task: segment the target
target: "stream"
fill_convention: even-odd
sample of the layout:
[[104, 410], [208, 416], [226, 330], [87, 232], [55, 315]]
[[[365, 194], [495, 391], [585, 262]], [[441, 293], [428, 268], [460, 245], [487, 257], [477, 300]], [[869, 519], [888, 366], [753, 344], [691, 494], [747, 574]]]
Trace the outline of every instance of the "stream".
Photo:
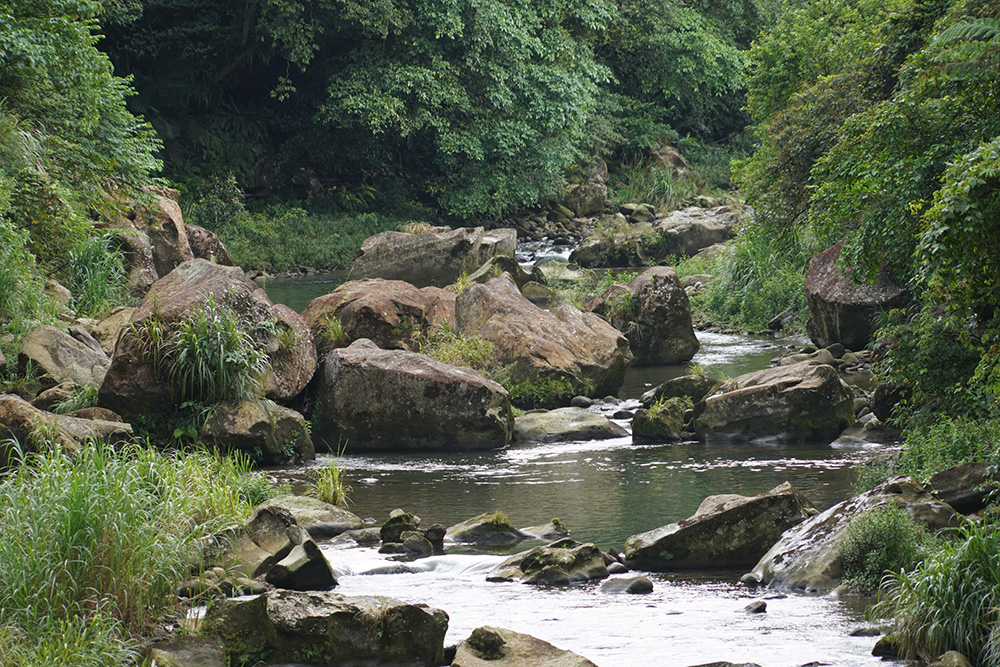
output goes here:
[[[653, 593], [640, 596], [601, 594], [600, 582], [553, 588], [486, 582], [486, 573], [506, 556], [502, 551], [485, 552], [446, 543], [446, 554], [414, 561], [400, 561], [344, 538], [320, 545], [339, 578], [338, 592], [349, 595], [385, 595], [444, 609], [451, 616], [446, 644], [458, 643], [480, 625], [495, 625], [530, 634], [583, 655], [602, 667], [646, 665], [699, 665], [716, 661], [754, 662], [766, 667], [796, 667], [810, 663], [848, 667], [881, 664], [870, 654], [875, 638], [851, 636], [852, 631], [867, 626], [863, 614], [869, 600], [855, 597], [785, 595], [748, 589], [737, 583], [743, 571], [647, 574], [654, 584]], [[352, 487], [350, 511], [382, 523], [397, 506], [422, 517], [422, 524], [452, 525], [478, 514], [502, 510], [518, 528], [540, 524], [557, 517], [570, 528], [574, 539], [622, 551], [627, 537], [691, 516], [706, 496], [721, 493], [755, 494], [789, 480], [821, 510], [851, 495], [855, 466], [872, 452], [870, 448], [836, 448], [825, 442], [689, 442], [635, 446], [629, 438], [517, 446], [489, 452], [357, 455], [349, 452], [336, 458]], [[712, 373], [730, 376], [765, 368], [782, 346], [800, 342], [699, 332], [702, 349], [693, 361]], [[301, 310], [308, 301], [333, 289], [343, 277], [307, 277], [297, 290], [294, 280], [266, 286], [271, 298]], [[683, 373], [682, 366], [632, 369], [619, 395], [625, 408], [637, 408], [637, 398], [652, 386]], [[325, 465], [328, 454], [303, 467], [274, 471], [278, 477], [301, 485], [309, 467]], [[759, 598], [767, 602], [767, 614], [747, 614], [743, 607]], [[542, 544], [535, 540], [518, 546], [518, 551]], [[606, 404], [592, 408], [607, 413]]]

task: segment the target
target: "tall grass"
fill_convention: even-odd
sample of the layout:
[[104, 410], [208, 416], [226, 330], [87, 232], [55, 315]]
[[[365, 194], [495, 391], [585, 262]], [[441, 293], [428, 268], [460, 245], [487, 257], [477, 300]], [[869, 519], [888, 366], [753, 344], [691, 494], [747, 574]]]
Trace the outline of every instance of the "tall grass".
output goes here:
[[0, 350], [9, 358], [15, 358], [20, 339], [37, 324], [53, 320], [56, 309], [54, 303], [43, 294], [44, 281], [27, 246], [27, 236], [15, 226], [3, 218], [3, 183], [0, 179], [0, 330], [9, 335], [0, 336]]
[[23, 667], [61, 665], [106, 666], [127, 664], [134, 659], [132, 638], [149, 632], [158, 618], [174, 604], [173, 585], [199, 564], [198, 539], [248, 517], [253, 505], [271, 495], [268, 481], [248, 475], [249, 462], [200, 454], [166, 456], [137, 445], [117, 452], [107, 445], [89, 444], [73, 459], [59, 454], [44, 454], [26, 458], [20, 467], [0, 481], [0, 664]]
[[[320, 500], [341, 507], [347, 507], [349, 503], [349, 495], [352, 489], [347, 483], [344, 472], [335, 459], [331, 460], [314, 472], [312, 476], [312, 484], [308, 493]], [[347, 444], [342, 444], [338, 449], [338, 456], [342, 456]]]
[[986, 521], [980, 524], [969, 523], [961, 530], [961, 539], [946, 544], [912, 572], [899, 571], [890, 575], [886, 594], [873, 609], [873, 614], [894, 619], [893, 637], [895, 645], [906, 656], [930, 660], [949, 650], [959, 651], [980, 667], [1000, 667], [1000, 558], [1000, 530], [995, 522]]
[[127, 283], [127, 275], [121, 254], [112, 246], [112, 234], [102, 234], [91, 238], [70, 252], [69, 287], [72, 294], [72, 305], [79, 315], [101, 318], [105, 316], [116, 307], [128, 303], [129, 297], [126, 287]]
[[180, 399], [212, 403], [229, 399], [248, 399], [260, 396], [263, 378], [269, 367], [266, 353], [241, 326], [236, 315], [231, 309], [216, 303], [211, 295], [206, 303], [186, 317], [161, 345], [158, 354], [171, 386], [178, 392]]

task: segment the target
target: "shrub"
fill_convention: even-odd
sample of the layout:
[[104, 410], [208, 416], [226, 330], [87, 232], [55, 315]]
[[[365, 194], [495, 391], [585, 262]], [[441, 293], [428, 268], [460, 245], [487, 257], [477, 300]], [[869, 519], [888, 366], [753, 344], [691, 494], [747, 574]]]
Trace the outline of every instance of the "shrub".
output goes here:
[[254, 504], [270, 494], [270, 485], [264, 477], [249, 476], [247, 459], [224, 459], [206, 453], [164, 455], [137, 445], [116, 451], [109, 445], [89, 444], [71, 459], [55, 452], [28, 457], [18, 469], [0, 481], [0, 664], [28, 667], [58, 664], [102, 667], [134, 662], [129, 636], [149, 632], [162, 613], [174, 603], [173, 585], [196, 565], [199, 552], [196, 540], [249, 517]]
[[915, 524], [902, 508], [893, 504], [874, 507], [852, 520], [848, 526], [841, 552], [844, 575], [843, 583], [864, 593], [878, 589], [886, 572], [903, 570], [910, 571], [923, 557], [930, 537], [925, 530]]
[[1000, 633], [997, 629], [1000, 618], [1000, 566], [995, 555], [1000, 551], [1000, 531], [996, 522], [986, 521], [980, 524], [968, 523], [961, 529], [960, 540], [942, 544], [940, 550], [930, 556], [912, 572], [897, 571], [890, 574], [886, 594], [873, 609], [873, 614], [893, 619], [894, 645], [907, 657], [918, 657], [928, 661], [948, 650], [957, 650], [982, 667], [1000, 667]]

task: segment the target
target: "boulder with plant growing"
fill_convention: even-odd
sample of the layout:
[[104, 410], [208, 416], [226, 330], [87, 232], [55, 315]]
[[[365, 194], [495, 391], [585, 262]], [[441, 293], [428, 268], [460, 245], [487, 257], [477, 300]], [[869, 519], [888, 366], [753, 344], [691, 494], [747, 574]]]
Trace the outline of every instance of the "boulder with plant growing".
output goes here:
[[316, 366], [316, 354], [310, 330], [299, 316], [289, 309], [274, 306], [263, 291], [236, 267], [223, 267], [199, 258], [182, 264], [155, 284], [133, 313], [128, 327], [123, 331], [99, 393], [100, 404], [126, 416], [164, 414], [184, 404], [211, 405], [226, 400], [250, 400], [265, 396], [283, 402], [299, 394], [311, 378]]

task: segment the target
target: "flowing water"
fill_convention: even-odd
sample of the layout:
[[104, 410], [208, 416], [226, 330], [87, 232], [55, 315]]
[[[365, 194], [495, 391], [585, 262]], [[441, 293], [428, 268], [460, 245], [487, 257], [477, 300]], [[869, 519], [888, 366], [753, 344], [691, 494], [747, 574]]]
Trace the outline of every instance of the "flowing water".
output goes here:
[[[654, 593], [641, 596], [603, 594], [599, 583], [549, 588], [486, 582], [486, 573], [504, 557], [501, 552], [483, 552], [453, 545], [442, 555], [406, 563], [339, 539], [321, 546], [337, 573], [340, 593], [384, 595], [445, 609], [451, 617], [446, 643], [460, 642], [478, 625], [496, 625], [524, 632], [586, 656], [602, 667], [649, 665], [698, 665], [715, 661], [755, 662], [766, 667], [788, 667], [816, 663], [849, 667], [880, 664], [870, 653], [875, 639], [850, 635], [864, 624], [865, 599], [782, 595], [749, 590], [737, 583], [742, 571], [648, 575], [654, 583]], [[608, 440], [517, 446], [490, 452], [357, 455], [349, 452], [336, 458], [353, 489], [351, 511], [382, 523], [397, 506], [420, 516], [425, 526], [436, 522], [449, 526], [483, 512], [504, 511], [518, 527], [537, 525], [558, 517], [570, 528], [575, 539], [622, 551], [625, 538], [690, 516], [706, 496], [721, 493], [754, 494], [789, 480], [822, 509], [850, 496], [856, 464], [870, 452], [855, 448], [834, 448], [828, 442], [782, 443], [685, 442], [677, 444], [632, 445], [630, 437]], [[694, 361], [712, 372], [731, 376], [765, 367], [788, 341], [701, 333], [702, 350]], [[637, 407], [636, 398], [653, 385], [682, 373], [682, 367], [632, 369], [620, 394], [625, 408]], [[292, 300], [275, 296], [273, 283], [267, 287], [273, 297], [300, 309], [326, 287], [308, 284], [309, 296]], [[304, 468], [278, 473], [294, 482], [302, 480], [308, 467], [324, 465], [328, 454]], [[743, 607], [757, 598], [767, 601], [766, 614], [746, 614]], [[614, 409], [604, 404], [596, 408], [606, 413]]]

